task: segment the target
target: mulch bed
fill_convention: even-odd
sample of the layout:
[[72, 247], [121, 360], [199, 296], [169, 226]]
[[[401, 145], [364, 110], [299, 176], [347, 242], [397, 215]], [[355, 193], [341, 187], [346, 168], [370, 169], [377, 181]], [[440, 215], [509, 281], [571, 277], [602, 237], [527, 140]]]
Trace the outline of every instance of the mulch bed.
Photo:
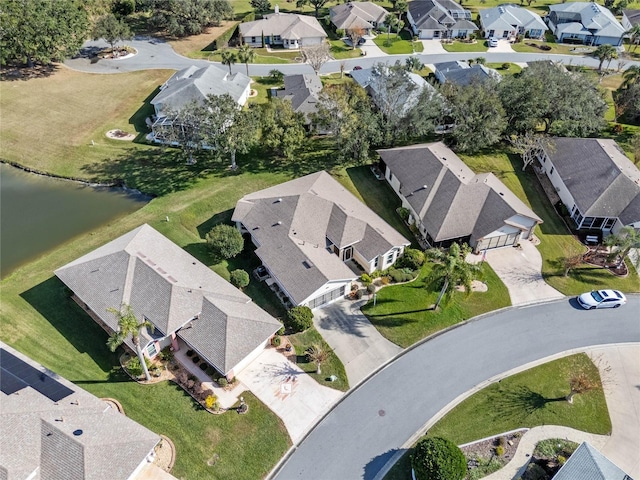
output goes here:
[[[498, 460], [504, 466], [512, 459], [516, 451], [522, 435], [525, 431], [518, 431], [503, 435], [499, 435], [495, 437], [461, 447], [461, 449], [467, 459], [467, 463], [469, 471], [482, 465], [486, 465], [492, 459]], [[503, 455], [499, 456], [496, 453], [496, 448], [502, 444], [504, 451]], [[504, 440], [500, 440], [502, 437]]]
[[628, 270], [625, 262], [619, 262], [617, 258], [608, 261], [609, 254], [607, 251], [599, 250], [597, 251], [593, 248], [589, 248], [589, 250], [583, 257], [583, 261], [586, 263], [604, 268], [613, 274], [619, 276], [624, 276], [628, 275]]

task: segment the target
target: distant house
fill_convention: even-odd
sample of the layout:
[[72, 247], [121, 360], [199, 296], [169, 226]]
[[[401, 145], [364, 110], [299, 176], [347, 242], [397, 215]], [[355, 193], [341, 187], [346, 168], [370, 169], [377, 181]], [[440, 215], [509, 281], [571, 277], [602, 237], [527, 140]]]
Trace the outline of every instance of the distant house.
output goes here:
[[62, 480], [78, 479], [97, 480], [140, 480], [150, 478], [174, 479], [174, 477], [153, 465], [154, 449], [160, 441], [160, 436], [113, 409], [105, 402], [45, 368], [0, 341], [0, 432], [0, 477], [4, 479], [39, 479]]
[[520, 200], [492, 173], [475, 174], [457, 155], [442, 143], [438, 142], [382, 150], [378, 150], [386, 179], [402, 201], [402, 206], [410, 211], [409, 220], [431, 246], [448, 246], [454, 242], [469, 244], [477, 252], [483, 250], [515, 245], [531, 237], [533, 230], [542, 220]]
[[435, 71], [434, 73], [439, 82], [442, 84], [449, 82], [456, 85], [465, 86], [475, 82], [481, 82], [490, 79], [500, 82], [502, 78], [500, 74], [495, 70], [480, 64], [475, 64], [471, 66], [465, 61], [451, 61], [434, 64]]
[[573, 41], [579, 41], [586, 44], [595, 46], [606, 44], [617, 46], [622, 45], [625, 29], [608, 9], [594, 2], [569, 2], [549, 6], [549, 13], [545, 19], [558, 42]]
[[311, 308], [319, 307], [344, 297], [350, 290], [351, 284], [363, 271], [369, 273], [391, 267], [410, 242], [401, 235], [327, 173], [321, 171], [244, 196], [237, 204], [232, 217], [241, 231], [250, 235], [256, 247], [255, 251], [279, 292], [285, 296], [284, 301], [293, 305], [305, 305]]
[[416, 105], [423, 91], [427, 90], [437, 96], [437, 93], [432, 85], [419, 75], [402, 70], [406, 86], [402, 87], [396, 86], [392, 89], [387, 88], [386, 80], [393, 72], [384, 64], [376, 64], [373, 68], [369, 68], [351, 71], [351, 76], [353, 80], [366, 90], [380, 111], [393, 111], [400, 117], [406, 116], [410, 109]]
[[591, 445], [587, 442], [582, 442], [556, 474], [554, 475], [553, 480], [574, 480], [578, 479], [585, 480], [632, 480], [632, 478]]
[[[109, 334], [118, 328], [116, 316], [106, 310], [128, 304], [138, 318], [147, 320], [155, 326], [154, 332], [144, 329], [139, 335], [145, 355], [152, 359], [164, 348], [169, 346], [175, 350], [179, 349], [178, 337], [220, 373], [231, 378], [249, 364], [264, 348], [272, 336], [281, 326], [279, 322], [251, 301], [249, 297], [151, 227], [145, 224], [64, 266], [55, 271], [56, 276], [74, 293], [78, 301]], [[130, 337], [125, 342], [130, 348], [135, 348]]]
[[287, 49], [297, 49], [304, 46], [316, 45], [322, 43], [328, 36], [317, 19], [311, 16], [286, 13], [280, 13], [276, 5], [274, 14], [265, 15], [263, 19], [239, 24], [239, 29], [243, 42], [253, 47], [262, 47], [266, 45], [275, 46], [281, 46]]
[[640, 171], [626, 156], [614, 140], [608, 139], [580, 138], [553, 138], [545, 153], [538, 158], [543, 169], [575, 223], [578, 230], [601, 230], [606, 233], [616, 233], [624, 226], [631, 226], [640, 230]]
[[478, 30], [477, 26], [471, 21], [471, 11], [462, 8], [458, 3], [451, 0], [414, 0], [408, 3], [407, 18], [414, 34], [421, 39], [464, 38]]
[[479, 14], [479, 18], [482, 29], [485, 38], [495, 38], [512, 39], [519, 35], [535, 39], [543, 37], [544, 33], [548, 29], [541, 17], [536, 13], [514, 4], [505, 4], [495, 7], [481, 10]]
[[332, 7], [329, 12], [331, 21], [337, 29], [348, 30], [361, 28], [367, 34], [371, 34], [372, 30], [383, 24], [389, 12], [381, 6], [371, 2], [352, 1]]
[[621, 23], [626, 32], [635, 26], [640, 24], [640, 10], [625, 9], [623, 11]]
[[311, 125], [311, 114], [317, 112], [317, 105], [318, 97], [323, 87], [320, 78], [315, 74], [297, 74], [295, 75], [286, 75], [284, 78], [284, 89], [275, 91], [276, 97], [290, 101], [294, 111], [305, 114], [305, 121], [306, 125]]

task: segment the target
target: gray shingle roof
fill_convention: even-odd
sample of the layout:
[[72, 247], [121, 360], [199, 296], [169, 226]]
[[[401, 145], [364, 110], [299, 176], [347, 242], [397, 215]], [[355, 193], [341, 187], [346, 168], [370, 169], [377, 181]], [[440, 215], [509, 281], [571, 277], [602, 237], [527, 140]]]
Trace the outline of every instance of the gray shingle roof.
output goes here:
[[497, 81], [501, 81], [501, 75], [495, 70], [479, 64], [475, 64], [471, 66], [466, 62], [462, 61], [453, 61], [434, 64], [436, 70], [436, 74], [440, 74], [445, 78], [445, 82], [447, 81], [457, 85], [465, 86], [477, 81], [483, 81], [488, 79], [492, 79]]
[[475, 238], [481, 238], [497, 229], [513, 216], [520, 215], [538, 222], [543, 221], [500, 182], [492, 173], [474, 174], [455, 153], [439, 142], [432, 144], [426, 144], [382, 150], [377, 150], [386, 165], [401, 184], [400, 192], [421, 219], [434, 241], [438, 242], [471, 235]]
[[220, 95], [229, 94], [236, 102], [240, 102], [251, 81], [249, 77], [239, 72], [231, 74], [216, 65], [198, 68], [194, 66], [188, 67], [175, 73], [163, 86], [160, 92], [149, 102], [155, 106], [159, 104], [161, 112], [165, 113], [169, 110], [178, 110], [193, 102], [203, 102], [208, 95]]
[[[408, 10], [415, 24], [415, 29], [432, 30], [439, 30], [445, 28], [452, 28], [458, 21], [449, 12], [464, 12], [465, 10], [456, 3], [449, 0], [415, 0], [408, 3]], [[470, 22], [460, 25], [465, 27], [464, 28], [477, 30], [477, 26]]]
[[282, 98], [291, 101], [294, 111], [304, 113], [307, 123], [311, 122], [308, 115], [317, 111], [318, 96], [323, 87], [320, 78], [315, 74], [296, 74], [294, 75], [288, 75], [284, 77], [285, 90], [278, 90], [276, 93], [277, 98]]
[[593, 2], [571, 2], [549, 6], [550, 15], [561, 17], [579, 17], [579, 21], [586, 29], [593, 30], [593, 34], [598, 36], [619, 37], [624, 36], [625, 30], [612, 13], [606, 8]]
[[386, 9], [372, 2], [357, 2], [349, 2], [335, 6], [330, 9], [330, 15], [332, 23], [339, 29], [345, 29], [360, 27], [367, 29], [373, 28], [372, 22], [379, 24], [384, 22], [384, 20], [389, 13]]
[[587, 442], [583, 442], [575, 451], [553, 478], [557, 480], [633, 480], [627, 474], [596, 449]]
[[272, 13], [274, 14], [265, 15], [263, 19], [242, 23], [239, 26], [240, 33], [244, 37], [279, 36], [285, 39], [291, 39], [304, 40], [304, 38], [325, 38], [328, 36], [316, 18], [311, 16], [285, 13]]
[[623, 9], [623, 14], [628, 20], [631, 24], [631, 25], [635, 25], [640, 24], [640, 10], [636, 9]]
[[325, 172], [322, 171], [247, 195], [237, 203], [232, 220], [242, 223], [252, 235], [258, 245], [256, 253], [271, 272], [289, 293], [296, 304], [303, 302], [307, 297], [330, 280], [347, 280], [355, 278], [353, 272], [333, 253], [327, 250], [327, 238], [341, 248], [351, 245], [368, 260], [385, 253], [395, 246], [408, 245], [408, 241]]
[[7, 478], [26, 478], [39, 467], [38, 478], [58, 480], [110, 480], [127, 479], [152, 451], [161, 437], [114, 410], [101, 400], [44, 368], [0, 342], [0, 348], [5, 349], [57, 381], [72, 389], [74, 393], [55, 403], [29, 386], [9, 396], [0, 392], [0, 432], [0, 468], [7, 473]]
[[[282, 325], [252, 302], [249, 297], [151, 227], [145, 224], [55, 271], [56, 275], [103, 321], [113, 329], [117, 328], [116, 316], [108, 312], [106, 308], [118, 308], [124, 303], [130, 305], [138, 319], [146, 318], [156, 327], [156, 331], [166, 335], [176, 331], [200, 314], [203, 308], [204, 297], [210, 302], [231, 302], [237, 306], [239, 312], [251, 312], [250, 318], [256, 319], [256, 324], [249, 328], [245, 322], [236, 322], [237, 315], [226, 319], [228, 329], [237, 329], [245, 335], [247, 344], [252, 344], [251, 348], [237, 342], [225, 346], [224, 361], [220, 361], [221, 356], [206, 360], [225, 374], [237, 364], [229, 364], [227, 360], [247, 356]], [[203, 321], [197, 326], [202, 336], [215, 334], [203, 332], [207, 326], [215, 327], [215, 323]], [[152, 338], [150, 333], [142, 331], [141, 338], [143, 345]], [[271, 321], [271, 332], [263, 335], [263, 325]], [[131, 338], [126, 338], [127, 344], [133, 348]]]
[[611, 217], [619, 217], [624, 224], [628, 224], [640, 221], [640, 171], [624, 154], [614, 140], [586, 138], [553, 138], [547, 154], [581, 212], [584, 216]]
[[536, 13], [514, 4], [506, 4], [495, 7], [481, 10], [479, 17], [483, 29], [500, 31], [507, 30], [513, 30], [513, 24], [526, 30], [535, 29], [548, 30], [548, 28], [540, 16]]

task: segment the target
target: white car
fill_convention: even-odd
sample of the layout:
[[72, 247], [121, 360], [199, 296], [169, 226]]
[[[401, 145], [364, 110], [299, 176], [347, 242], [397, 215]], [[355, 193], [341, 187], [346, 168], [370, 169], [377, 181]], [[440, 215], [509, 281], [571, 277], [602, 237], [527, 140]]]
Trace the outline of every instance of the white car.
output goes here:
[[498, 39], [494, 37], [490, 37], [488, 40], [489, 47], [497, 47], [498, 45]]
[[616, 290], [609, 290], [601, 290], [584, 293], [577, 297], [577, 301], [584, 309], [609, 308], [617, 308], [625, 304], [627, 300], [624, 294]]

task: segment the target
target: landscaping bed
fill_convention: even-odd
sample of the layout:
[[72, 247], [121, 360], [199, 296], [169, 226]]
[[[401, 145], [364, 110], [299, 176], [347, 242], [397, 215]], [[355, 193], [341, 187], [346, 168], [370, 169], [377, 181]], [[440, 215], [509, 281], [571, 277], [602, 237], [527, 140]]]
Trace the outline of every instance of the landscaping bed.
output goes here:
[[472, 480], [478, 479], [497, 471], [511, 461], [517, 449], [524, 430], [519, 430], [469, 444], [460, 447], [467, 460], [467, 466], [468, 470], [467, 479]]

